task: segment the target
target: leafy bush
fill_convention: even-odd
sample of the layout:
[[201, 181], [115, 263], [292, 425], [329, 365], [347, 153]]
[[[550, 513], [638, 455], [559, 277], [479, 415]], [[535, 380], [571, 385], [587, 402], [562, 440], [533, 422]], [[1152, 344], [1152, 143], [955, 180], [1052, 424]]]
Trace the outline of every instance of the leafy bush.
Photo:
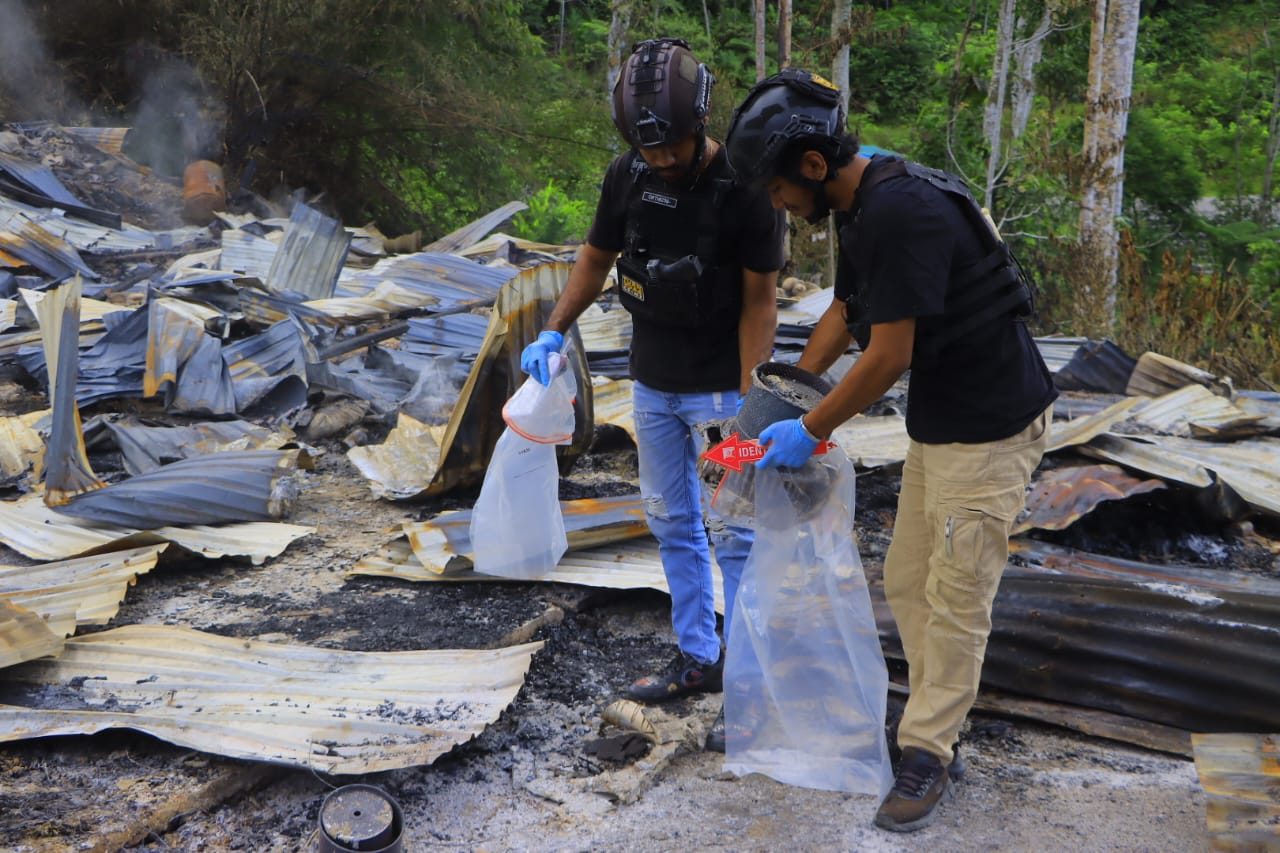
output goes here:
[[527, 200], [528, 209], [516, 215], [513, 222], [517, 236], [540, 242], [561, 244], [584, 239], [593, 217], [595, 207], [593, 203], [585, 199], [575, 199], [568, 197], [562, 188], [551, 180]]

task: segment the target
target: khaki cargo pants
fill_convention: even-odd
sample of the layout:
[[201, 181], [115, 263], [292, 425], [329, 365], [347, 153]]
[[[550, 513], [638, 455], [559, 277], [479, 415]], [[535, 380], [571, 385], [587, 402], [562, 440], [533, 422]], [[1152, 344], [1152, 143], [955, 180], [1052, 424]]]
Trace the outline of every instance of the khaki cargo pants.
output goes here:
[[900, 634], [908, 664], [910, 694], [898, 732], [899, 746], [923, 748], [949, 764], [958, 734], [976, 696], [991, 623], [992, 604], [1007, 561], [1010, 526], [1025, 506], [1027, 485], [1047, 446], [1052, 406], [1021, 432], [1004, 440], [980, 444], [923, 444], [912, 440], [904, 466], [896, 520], [884, 567], [885, 593]]

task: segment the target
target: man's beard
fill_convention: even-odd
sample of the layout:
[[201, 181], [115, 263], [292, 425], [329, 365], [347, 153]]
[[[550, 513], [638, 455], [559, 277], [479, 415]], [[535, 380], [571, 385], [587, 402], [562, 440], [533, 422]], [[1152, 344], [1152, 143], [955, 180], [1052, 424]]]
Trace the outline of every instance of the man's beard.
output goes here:
[[823, 223], [830, 214], [830, 207], [825, 194], [825, 183], [805, 177], [800, 177], [797, 184], [810, 192], [813, 208], [810, 213], [802, 217], [809, 223], [815, 225]]

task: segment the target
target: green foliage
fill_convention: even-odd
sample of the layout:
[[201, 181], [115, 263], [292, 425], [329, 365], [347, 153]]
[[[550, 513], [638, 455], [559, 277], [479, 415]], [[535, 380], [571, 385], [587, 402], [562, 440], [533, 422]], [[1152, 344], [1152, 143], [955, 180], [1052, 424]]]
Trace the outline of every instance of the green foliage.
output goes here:
[[584, 199], [571, 199], [554, 181], [550, 182], [527, 199], [528, 209], [516, 215], [513, 225], [517, 236], [544, 243], [560, 244], [584, 240], [594, 214], [595, 206]]

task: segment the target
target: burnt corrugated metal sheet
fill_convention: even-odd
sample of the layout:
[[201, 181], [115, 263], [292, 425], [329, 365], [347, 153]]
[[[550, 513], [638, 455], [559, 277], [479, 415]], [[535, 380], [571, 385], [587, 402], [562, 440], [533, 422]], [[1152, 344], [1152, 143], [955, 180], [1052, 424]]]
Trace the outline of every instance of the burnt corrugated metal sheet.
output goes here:
[[61, 652], [64, 642], [64, 637], [54, 632], [38, 614], [0, 598], [0, 669]]
[[306, 335], [306, 330], [291, 318], [275, 324], [263, 333], [223, 346], [221, 352], [231, 379], [236, 399], [236, 411], [242, 413], [265, 407], [272, 411], [283, 411], [305, 403], [307, 384], [307, 364], [317, 359]]
[[844, 449], [852, 462], [860, 468], [874, 468], [899, 463], [905, 460], [909, 444], [904, 417], [900, 415], [888, 415], [874, 416], [858, 415], [848, 420], [833, 432], [831, 439]]
[[529, 208], [524, 202], [512, 201], [458, 229], [438, 239], [425, 247], [426, 252], [455, 253], [462, 251], [476, 243], [516, 214]]
[[1202, 385], [1193, 384], [1156, 398], [1145, 398], [1129, 411], [1132, 420], [1163, 434], [1219, 440], [1227, 440], [1262, 433], [1266, 428], [1261, 426], [1262, 416], [1249, 414], [1237, 407], [1227, 398], [1216, 395]]
[[1269, 853], [1280, 849], [1280, 736], [1272, 733], [1238, 733], [1212, 734], [1198, 733], [1191, 736], [1197, 774], [1207, 796], [1206, 819], [1210, 849], [1216, 853]]
[[244, 230], [235, 229], [224, 231], [221, 235], [221, 251], [217, 267], [221, 270], [237, 272], [257, 279], [263, 282], [267, 280], [278, 246], [278, 242], [261, 237]]
[[337, 279], [348, 252], [351, 237], [337, 220], [329, 218], [304, 204], [295, 204], [282, 240], [272, 260], [265, 282], [271, 290], [298, 293], [312, 299], [323, 299], [332, 296]]
[[1013, 547], [1019, 563], [1006, 569], [992, 615], [993, 626], [983, 670], [983, 683], [1013, 692], [1108, 711], [1193, 731], [1275, 731], [1280, 728], [1280, 661], [1273, 651], [1280, 640], [1280, 581], [1241, 572], [1142, 563], [1099, 556], [1017, 539]]
[[21, 213], [10, 213], [6, 215], [0, 214], [0, 250], [19, 259], [55, 280], [61, 280], [77, 274], [96, 281], [98, 275], [84, 263], [75, 250], [63, 240], [43, 228]]
[[383, 281], [391, 281], [399, 287], [431, 299], [423, 305], [436, 313], [454, 312], [473, 306], [490, 304], [495, 300], [502, 285], [514, 278], [518, 270], [484, 266], [457, 255], [424, 253], [386, 258], [367, 270], [357, 271], [344, 269], [335, 295], [346, 297], [358, 297], [367, 294]]
[[94, 209], [75, 197], [57, 178], [50, 169], [40, 164], [0, 152], [0, 192], [24, 202], [42, 207], [55, 207], [60, 208], [77, 217], [114, 229], [121, 228], [121, 218], [119, 213]]
[[221, 313], [211, 307], [173, 298], [155, 298], [148, 305], [148, 326], [143, 393], [148, 398], [163, 393], [166, 408], [173, 411], [220, 416], [232, 414], [237, 411], [236, 398], [229, 371], [222, 358], [222, 342], [206, 332], [207, 322], [222, 318]]
[[78, 626], [104, 625], [116, 614], [129, 586], [134, 584], [137, 577], [152, 570], [168, 544], [159, 544], [93, 556], [31, 566], [0, 566], [0, 600], [6, 599], [39, 615], [59, 637], [72, 636]]
[[62, 126], [62, 131], [95, 147], [107, 153], [119, 156], [123, 154], [124, 141], [130, 129], [126, 127], [82, 127]]
[[466, 358], [472, 358], [479, 352], [489, 325], [489, 316], [469, 313], [459, 313], [419, 318], [409, 318], [409, 330], [401, 337], [400, 349], [416, 354], [431, 355], [458, 354]]
[[12, 484], [29, 474], [31, 482], [39, 482], [42, 473], [45, 442], [34, 426], [41, 420], [50, 415], [50, 410], [40, 410], [23, 415], [0, 418], [0, 482]]
[[26, 557], [36, 560], [58, 560], [149, 543], [170, 542], [191, 553], [211, 559], [233, 556], [248, 557], [255, 566], [283, 552], [294, 540], [315, 532], [315, 527], [271, 522], [254, 522], [184, 527], [165, 527], [147, 531], [107, 524], [87, 523], [55, 512], [46, 506], [39, 495], [30, 495], [15, 501], [0, 502], [0, 542]]
[[1011, 532], [1016, 533], [1034, 528], [1052, 530], [1063, 530], [1105, 501], [1112, 501], [1167, 488], [1163, 481], [1152, 479], [1140, 480], [1127, 474], [1117, 466], [1091, 465], [1061, 468], [1037, 472], [1027, 501], [1025, 514], [1014, 525]]
[[[130, 415], [97, 420], [110, 435], [115, 446], [122, 455], [126, 472], [132, 475], [142, 474], [178, 460], [230, 451], [278, 449], [294, 439], [293, 431], [283, 426], [274, 429], [241, 420], [215, 421], [185, 426], [147, 426]], [[86, 436], [94, 429], [94, 421], [85, 424]]]
[[454, 747], [470, 740], [496, 719], [517, 695], [539, 642], [495, 650], [372, 652], [350, 652], [223, 637], [183, 628], [155, 625], [133, 625], [69, 640], [57, 660], [31, 662], [7, 669], [0, 699], [0, 742], [58, 735], [87, 734], [117, 727], [143, 731], [186, 748], [248, 760], [281, 763], [327, 773], [366, 773], [428, 764]]
[[1133, 395], [1159, 396], [1192, 384], [1202, 385], [1218, 395], [1228, 398], [1232, 396], [1231, 382], [1194, 366], [1154, 352], [1146, 352], [1139, 358], [1124, 392]]
[[298, 489], [290, 476], [296, 466], [296, 455], [285, 451], [262, 450], [218, 453], [181, 460], [113, 484], [76, 496], [65, 502], [50, 505], [59, 512], [84, 520], [146, 530], [161, 527], [217, 524], [232, 522], [277, 520], [291, 513]]
[[1124, 394], [1137, 362], [1110, 340], [1092, 341], [1077, 338], [1063, 340], [1067, 347], [1075, 346], [1068, 360], [1053, 362], [1047, 357], [1048, 343], [1055, 339], [1036, 339], [1041, 353], [1054, 376], [1054, 384], [1061, 390], [1078, 390], [1102, 393]]

